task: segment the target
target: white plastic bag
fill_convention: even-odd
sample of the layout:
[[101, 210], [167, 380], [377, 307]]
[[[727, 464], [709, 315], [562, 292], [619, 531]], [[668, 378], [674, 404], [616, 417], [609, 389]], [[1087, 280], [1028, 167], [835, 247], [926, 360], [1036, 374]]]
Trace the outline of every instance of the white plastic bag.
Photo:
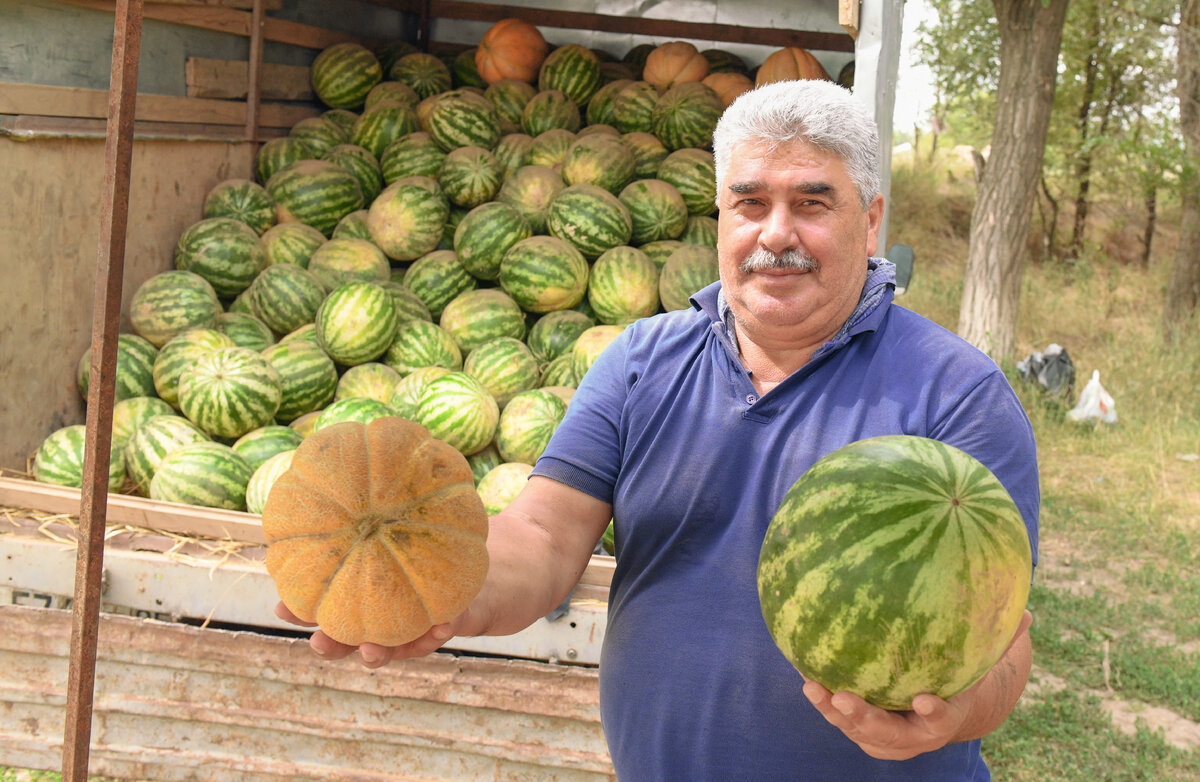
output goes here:
[[1107, 423], [1116, 423], [1117, 415], [1113, 398], [1103, 387], [1100, 382], [1099, 370], [1094, 370], [1091, 378], [1081, 393], [1079, 401], [1075, 407], [1066, 414], [1072, 420], [1081, 422], [1091, 420]]

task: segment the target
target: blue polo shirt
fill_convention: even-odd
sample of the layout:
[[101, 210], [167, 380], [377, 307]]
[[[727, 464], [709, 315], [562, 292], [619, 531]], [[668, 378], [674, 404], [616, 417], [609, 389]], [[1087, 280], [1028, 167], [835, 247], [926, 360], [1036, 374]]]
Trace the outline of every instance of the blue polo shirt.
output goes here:
[[[693, 296], [693, 307], [634, 322], [618, 337], [589, 370], [535, 471], [613, 504], [617, 558], [600, 669], [601, 720], [620, 782], [776, 782], [780, 780], [988, 780], [978, 741], [955, 744], [901, 763], [873, 760], [823, 719], [802, 694], [802, 678], [777, 649], [761, 617], [756, 584], [757, 557], [768, 523], [790, 486], [817, 459], [843, 445], [875, 435], [902, 433], [941, 439], [977, 457], [999, 477], [1021, 509], [1036, 556], [1039, 488], [1032, 426], [1003, 374], [991, 359], [945, 329], [892, 302], [892, 281], [868, 286], [859, 309], [840, 334], [801, 369], [759, 398], [720, 317], [719, 282]], [[878, 281], [881, 264], [871, 261], [872, 279]]]

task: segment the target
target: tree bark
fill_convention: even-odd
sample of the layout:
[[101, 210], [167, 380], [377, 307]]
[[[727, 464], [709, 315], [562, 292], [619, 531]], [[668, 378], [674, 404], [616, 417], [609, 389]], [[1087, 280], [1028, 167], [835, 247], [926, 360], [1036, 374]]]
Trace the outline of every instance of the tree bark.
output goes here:
[[[1092, 154], [1090, 143], [1090, 124], [1098, 74], [1098, 53], [1094, 47], [1086, 59], [1085, 70], [1084, 90], [1077, 118], [1077, 124], [1079, 135], [1079, 157], [1076, 164], [1077, 191], [1071, 241], [1069, 246], [1068, 257], [1077, 258], [1082, 248], [1083, 239], [1089, 208], [1089, 197]], [[1100, 10], [1093, 5], [1088, 27], [1091, 42], [1098, 48], [1100, 43]]]
[[1031, 224], [1031, 213], [1039, 181], [1056, 82], [1057, 66], [1068, 0], [993, 0], [999, 27], [1001, 64], [997, 97], [998, 108], [988, 164], [979, 186], [972, 218], [964, 287], [958, 326], [958, 334], [997, 359], [1013, 353], [1021, 280]]
[[1148, 268], [1151, 255], [1152, 245], [1157, 223], [1157, 195], [1158, 189], [1152, 185], [1147, 187], [1144, 202], [1147, 218], [1141, 242], [1142, 246], [1142, 251], [1140, 259], [1140, 266], [1144, 269]]
[[1187, 326], [1200, 300], [1200, 183], [1196, 162], [1200, 156], [1200, 0], [1182, 0], [1178, 40], [1177, 69], [1181, 133], [1184, 141], [1185, 163], [1180, 185], [1181, 209], [1179, 243], [1165, 296], [1163, 319], [1165, 341], [1169, 343]]

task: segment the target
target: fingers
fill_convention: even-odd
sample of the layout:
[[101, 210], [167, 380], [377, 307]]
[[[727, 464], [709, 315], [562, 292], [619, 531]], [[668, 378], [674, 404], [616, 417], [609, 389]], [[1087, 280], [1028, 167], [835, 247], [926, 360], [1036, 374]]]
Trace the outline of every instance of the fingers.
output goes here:
[[845, 691], [834, 693], [814, 682], [805, 682], [803, 693], [823, 716], [872, 757], [888, 760], [903, 760], [944, 745], [948, 736], [953, 735], [962, 721], [962, 713], [946, 701], [933, 695], [923, 694], [914, 699], [912, 710], [903, 712], [885, 710], [869, 703], [860, 697]]
[[428, 655], [441, 647], [453, 635], [450, 627], [447, 623], [434, 626], [420, 637], [406, 644], [390, 647], [372, 643], [365, 643], [360, 646], [348, 645], [335, 640], [319, 629], [310, 637], [309, 646], [317, 656], [327, 660], [339, 660], [358, 652], [362, 666], [373, 669], [381, 667], [394, 660], [406, 659]]

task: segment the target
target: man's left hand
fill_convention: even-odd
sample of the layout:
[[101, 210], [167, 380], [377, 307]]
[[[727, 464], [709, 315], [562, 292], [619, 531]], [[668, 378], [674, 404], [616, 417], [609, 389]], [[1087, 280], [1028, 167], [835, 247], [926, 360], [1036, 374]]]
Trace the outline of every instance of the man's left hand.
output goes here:
[[814, 681], [806, 681], [803, 690], [805, 695], [830, 723], [836, 726], [869, 755], [883, 760], [905, 760], [922, 753], [938, 749], [948, 743], [962, 729], [966, 714], [954, 703], [930, 694], [921, 694], [914, 699], [912, 710], [903, 712], [885, 710], [869, 703], [857, 695], [843, 691], [835, 694]]

